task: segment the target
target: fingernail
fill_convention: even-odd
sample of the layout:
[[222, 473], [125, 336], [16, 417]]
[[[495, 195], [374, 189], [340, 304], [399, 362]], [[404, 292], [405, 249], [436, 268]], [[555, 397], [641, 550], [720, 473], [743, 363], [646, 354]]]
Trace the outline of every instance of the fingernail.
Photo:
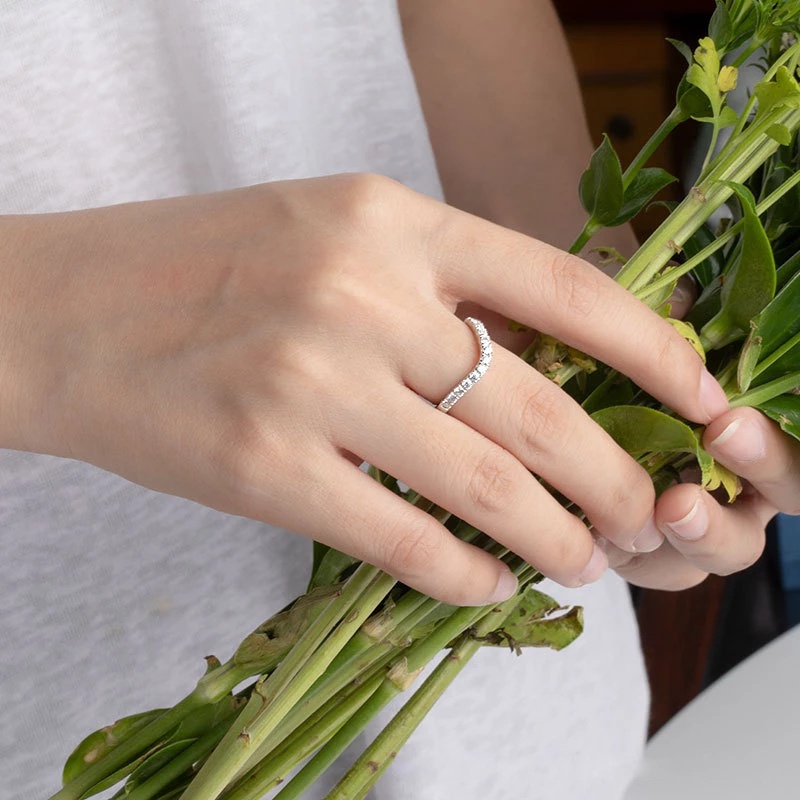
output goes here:
[[580, 585], [592, 583], [599, 579], [604, 573], [608, 567], [608, 559], [606, 554], [595, 542], [591, 558], [579, 576]]
[[703, 368], [701, 375], [700, 386], [700, 402], [702, 407], [710, 419], [713, 419], [725, 412], [729, 410], [729, 403], [724, 391], [720, 385], [707, 369]]
[[758, 426], [748, 420], [740, 418], [730, 423], [708, 446], [708, 450], [713, 450], [726, 459], [730, 459], [741, 462], [753, 462], [764, 458], [766, 451], [766, 444], [763, 432]]
[[664, 536], [658, 529], [655, 523], [653, 516], [651, 515], [644, 527], [637, 535], [632, 543], [633, 551], [639, 553], [647, 553], [655, 551], [664, 542]]
[[504, 602], [514, 595], [518, 587], [518, 581], [514, 574], [508, 569], [504, 568], [501, 572], [496, 586], [493, 592], [486, 600], [486, 605], [495, 603]]
[[688, 541], [696, 541], [703, 537], [707, 531], [708, 525], [708, 512], [702, 498], [698, 497], [691, 509], [683, 518], [674, 522], [665, 523], [665, 527], [675, 536], [680, 539]]

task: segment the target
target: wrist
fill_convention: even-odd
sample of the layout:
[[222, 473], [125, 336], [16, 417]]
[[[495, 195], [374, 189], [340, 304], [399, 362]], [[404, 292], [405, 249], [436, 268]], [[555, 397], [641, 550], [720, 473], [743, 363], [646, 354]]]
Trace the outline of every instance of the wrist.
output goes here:
[[52, 354], [55, 305], [60, 293], [54, 276], [49, 278], [54, 266], [52, 244], [48, 221], [55, 215], [20, 215], [16, 216], [0, 216], [0, 448], [62, 454], [63, 448], [59, 446], [60, 433], [54, 423], [54, 416], [48, 398], [53, 396], [58, 374], [48, 356]]

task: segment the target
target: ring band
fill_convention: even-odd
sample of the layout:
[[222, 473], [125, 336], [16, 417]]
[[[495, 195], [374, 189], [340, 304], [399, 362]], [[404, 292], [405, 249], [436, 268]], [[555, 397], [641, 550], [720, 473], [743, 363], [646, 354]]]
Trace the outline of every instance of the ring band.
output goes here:
[[464, 321], [473, 331], [478, 341], [480, 348], [480, 354], [478, 362], [471, 372], [447, 394], [443, 400], [437, 405], [438, 409], [446, 413], [474, 386], [478, 383], [488, 369], [491, 362], [493, 353], [491, 340], [483, 323], [473, 317], [467, 317]]

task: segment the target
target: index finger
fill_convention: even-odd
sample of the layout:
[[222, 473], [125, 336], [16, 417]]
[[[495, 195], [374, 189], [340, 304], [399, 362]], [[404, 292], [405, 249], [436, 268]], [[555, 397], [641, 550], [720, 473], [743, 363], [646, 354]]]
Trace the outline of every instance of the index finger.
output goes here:
[[730, 408], [724, 391], [704, 366], [694, 349], [674, 328], [633, 295], [588, 262], [532, 238], [456, 210], [445, 221], [433, 253], [440, 290], [448, 300], [474, 302], [559, 339], [566, 344], [587, 353], [630, 377], [644, 390], [690, 420], [705, 424]]

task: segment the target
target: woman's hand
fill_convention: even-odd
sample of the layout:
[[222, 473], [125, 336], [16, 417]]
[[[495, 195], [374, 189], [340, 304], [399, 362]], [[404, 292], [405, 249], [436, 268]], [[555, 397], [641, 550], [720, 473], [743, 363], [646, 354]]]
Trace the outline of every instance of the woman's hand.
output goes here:
[[728, 408], [722, 392], [689, 345], [663, 320], [593, 267], [550, 246], [423, 197], [385, 178], [357, 175], [262, 185], [220, 194], [155, 201], [70, 213], [0, 219], [4, 291], [0, 319], [0, 445], [82, 459], [152, 488], [298, 531], [381, 567], [415, 588], [451, 603], [478, 604], [510, 595], [516, 582], [499, 560], [451, 536], [441, 524], [370, 479], [357, 465], [365, 459], [487, 533], [558, 581], [571, 586], [599, 578], [607, 563], [586, 526], [559, 505], [530, 472], [540, 477], [583, 509], [596, 531], [623, 549], [649, 550], [661, 541], [653, 523], [653, 490], [648, 476], [567, 395], [499, 344], [486, 377], [446, 415], [432, 406], [473, 368], [477, 354], [473, 334], [453, 312], [465, 300], [545, 331], [627, 373], [646, 390], [691, 420], [705, 424]]
[[701, 582], [709, 573], [725, 575], [750, 567], [760, 556], [765, 545], [765, 526], [777, 512], [800, 514], [800, 445], [761, 413], [751, 408], [736, 408], [722, 415], [709, 425], [704, 436], [704, 445], [715, 459], [744, 479], [744, 490], [733, 504], [720, 502], [695, 484], [681, 484], [670, 488], [659, 498], [656, 509], [656, 523], [666, 538], [665, 544], [653, 553], [638, 555], [625, 553], [612, 546], [607, 548], [610, 561], [623, 576], [634, 584], [658, 589], [684, 589]]

